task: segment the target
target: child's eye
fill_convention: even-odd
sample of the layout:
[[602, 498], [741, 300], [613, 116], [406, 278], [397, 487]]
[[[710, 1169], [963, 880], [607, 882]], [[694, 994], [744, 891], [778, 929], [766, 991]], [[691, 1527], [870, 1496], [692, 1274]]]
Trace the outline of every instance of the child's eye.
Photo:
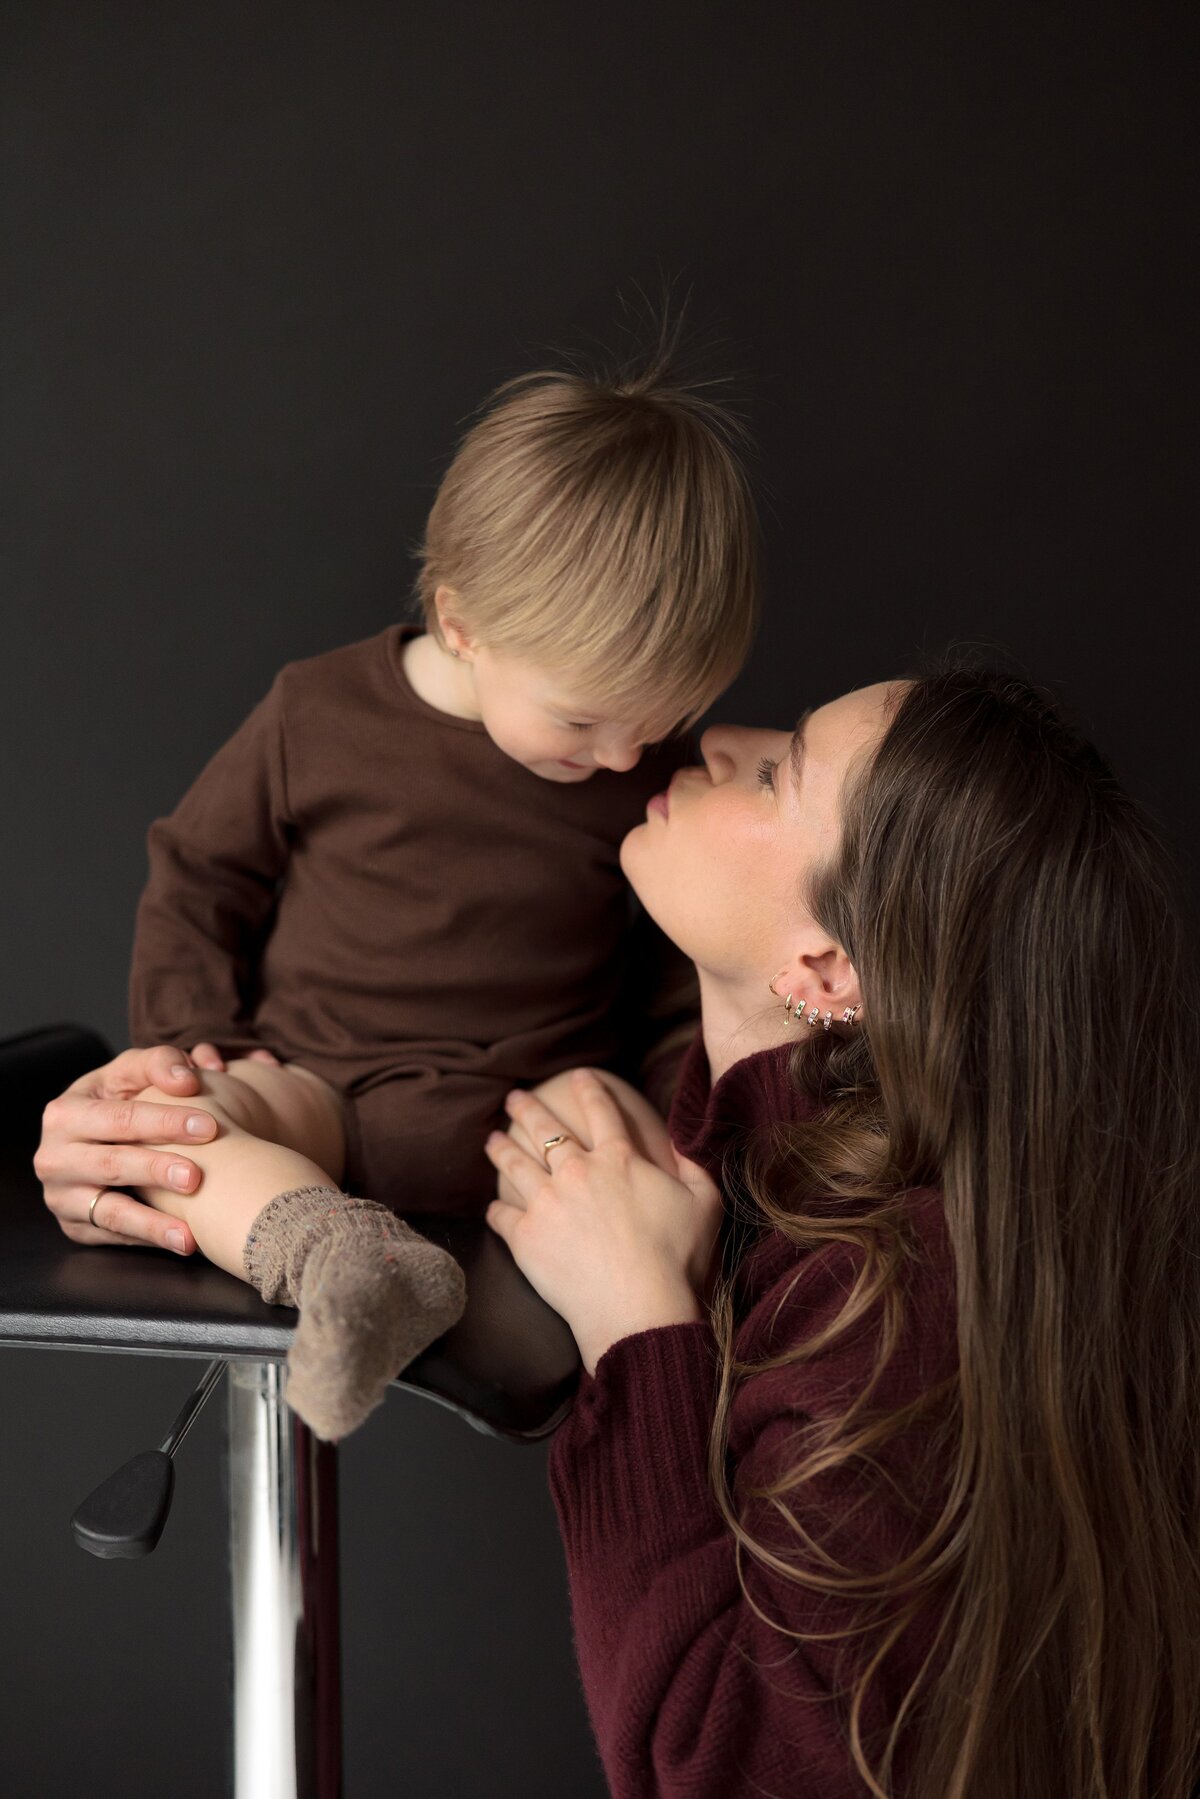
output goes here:
[[778, 763], [766, 757], [762, 757], [759, 762], [757, 768], [757, 779], [762, 786], [774, 789], [774, 771]]
[[568, 729], [575, 731], [587, 731], [594, 728], [593, 723], [580, 723], [568, 721], [564, 721]]

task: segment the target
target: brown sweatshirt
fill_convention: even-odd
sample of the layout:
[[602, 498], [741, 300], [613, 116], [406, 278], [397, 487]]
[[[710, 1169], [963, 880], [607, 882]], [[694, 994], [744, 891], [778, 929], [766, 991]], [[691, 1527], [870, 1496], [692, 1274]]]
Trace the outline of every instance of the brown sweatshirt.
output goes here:
[[402, 651], [415, 628], [394, 626], [377, 636], [285, 667], [262, 702], [208, 765], [172, 814], [149, 831], [150, 877], [138, 908], [130, 991], [132, 1040], [188, 1047], [207, 1039], [234, 1055], [262, 1045], [321, 1074], [345, 1095], [349, 1144], [348, 1182], [401, 1209], [478, 1210], [495, 1188], [481, 1145], [508, 1091], [579, 1063], [615, 1067], [636, 1078], [651, 1044], [695, 1014], [689, 966], [634, 904], [618, 864], [619, 843], [688, 752], [680, 741], [647, 752], [631, 773], [599, 772], [582, 785], [546, 782], [498, 750], [481, 723], [445, 715], [416, 696], [404, 673]]

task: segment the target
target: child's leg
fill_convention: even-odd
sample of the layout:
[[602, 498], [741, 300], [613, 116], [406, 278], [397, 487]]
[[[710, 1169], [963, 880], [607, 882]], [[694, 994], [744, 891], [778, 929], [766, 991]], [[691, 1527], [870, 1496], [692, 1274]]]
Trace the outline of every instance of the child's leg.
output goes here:
[[[202, 1073], [203, 1090], [190, 1104], [215, 1116], [221, 1128], [218, 1138], [197, 1148], [195, 1159], [205, 1177], [196, 1195], [183, 1199], [165, 1189], [139, 1189], [139, 1198], [170, 1212], [183, 1204], [200, 1248], [207, 1258], [242, 1280], [247, 1278], [243, 1252], [254, 1220], [272, 1198], [285, 1191], [308, 1187], [338, 1187], [343, 1170], [344, 1140], [340, 1098], [332, 1087], [305, 1069], [240, 1060], [230, 1064], [227, 1073]], [[168, 1095], [150, 1087], [137, 1098], [169, 1101]]]
[[[373, 1200], [347, 1197], [337, 1186], [345, 1150], [340, 1101], [333, 1089], [305, 1070], [244, 1061], [222, 1074], [205, 1072], [201, 1097], [190, 1103], [211, 1112], [222, 1128], [216, 1141], [196, 1148], [204, 1179], [197, 1195], [188, 1201], [188, 1218], [201, 1249], [211, 1260], [251, 1283], [268, 1302], [296, 1305], [301, 1314], [288, 1357], [287, 1400], [320, 1437], [339, 1438], [357, 1426], [382, 1398], [390, 1379], [460, 1317], [466, 1288], [458, 1264]], [[161, 1197], [149, 1188], [142, 1195], [154, 1205]], [[170, 1099], [150, 1088], [139, 1097]], [[175, 1206], [178, 1197], [163, 1194], [160, 1203]]]

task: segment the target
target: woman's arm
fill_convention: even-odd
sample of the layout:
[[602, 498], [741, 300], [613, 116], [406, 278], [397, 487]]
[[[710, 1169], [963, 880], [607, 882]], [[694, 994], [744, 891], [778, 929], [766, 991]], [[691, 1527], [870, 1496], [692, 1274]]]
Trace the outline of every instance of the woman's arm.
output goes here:
[[[588, 1703], [614, 1799], [725, 1799], [747, 1792], [803, 1793], [806, 1799], [849, 1799], [860, 1792], [845, 1739], [845, 1645], [835, 1633], [863, 1621], [842, 1602], [823, 1600], [744, 1556], [741, 1582], [736, 1538], [717, 1506], [708, 1467], [717, 1374], [716, 1345], [699, 1295], [712, 1258], [721, 1201], [710, 1180], [673, 1151], [681, 1178], [674, 1179], [636, 1153], [615, 1104], [595, 1077], [573, 1076], [590, 1142], [541, 1148], [568, 1125], [534, 1095], [512, 1095], [513, 1136], [490, 1139], [488, 1153], [512, 1196], [495, 1201], [487, 1214], [531, 1282], [570, 1323], [588, 1368], [574, 1411], [552, 1445], [549, 1471], [568, 1563], [577, 1649]], [[860, 1345], [850, 1359], [788, 1367], [746, 1384], [730, 1423], [731, 1480], [738, 1514], [759, 1539], [787, 1557], [797, 1542], [764, 1491], [797, 1460], [797, 1432], [831, 1400], [821, 1383], [847, 1384], [839, 1405], [868, 1379]], [[758, 1304], [764, 1356], [823, 1328], [844, 1304], [856, 1275], [841, 1249], [806, 1259], [802, 1274], [791, 1256]], [[849, 1564], [901, 1551], [906, 1520], [890, 1495], [864, 1497], [857, 1465], [848, 1473], [831, 1472], [803, 1489], [800, 1517], [820, 1536], [832, 1519], [850, 1522], [834, 1548]], [[886, 1726], [887, 1700], [874, 1693], [863, 1715], [864, 1730]], [[835, 1641], [800, 1642], [786, 1630], [834, 1634]]]
[[[607, 1352], [550, 1449], [550, 1481], [566, 1555], [576, 1646], [585, 1694], [613, 1799], [721, 1799], [763, 1793], [803, 1795], [803, 1799], [858, 1799], [864, 1788], [851, 1774], [839, 1643], [795, 1641], [785, 1630], [833, 1631], [855, 1622], [844, 1604], [819, 1606], [809, 1593], [743, 1559], [747, 1591], [741, 1586], [734, 1536], [717, 1508], [707, 1468], [716, 1370], [715, 1344], [706, 1322], [626, 1336]], [[740, 1415], [736, 1492], [767, 1484], [792, 1460], [801, 1412], [778, 1406], [750, 1420]], [[758, 1536], [772, 1532], [770, 1510], [750, 1500], [738, 1508]], [[885, 1715], [876, 1697], [863, 1720], [868, 1732], [880, 1729]], [[846, 1516], [862, 1495], [840, 1495]]]

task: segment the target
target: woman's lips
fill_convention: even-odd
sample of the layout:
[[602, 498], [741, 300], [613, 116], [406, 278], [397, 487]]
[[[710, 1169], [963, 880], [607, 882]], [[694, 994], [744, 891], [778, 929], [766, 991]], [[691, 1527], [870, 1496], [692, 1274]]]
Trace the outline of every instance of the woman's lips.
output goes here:
[[648, 801], [647, 812], [659, 812], [664, 819], [669, 819], [671, 804], [671, 797], [676, 786], [688, 773], [701, 773], [705, 771], [691, 768], [685, 769], [676, 769], [666, 790], [655, 795]]

